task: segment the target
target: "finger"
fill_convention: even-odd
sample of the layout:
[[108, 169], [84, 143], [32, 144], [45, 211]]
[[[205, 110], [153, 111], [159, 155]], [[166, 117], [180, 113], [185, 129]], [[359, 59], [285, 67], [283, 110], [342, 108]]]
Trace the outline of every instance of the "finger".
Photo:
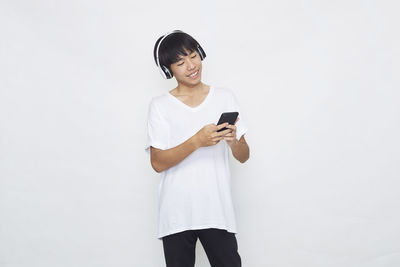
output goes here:
[[232, 131], [231, 129], [227, 129], [219, 132], [213, 132], [211, 135], [212, 138], [217, 137], [223, 136], [227, 134], [228, 133], [232, 132]]
[[227, 123], [225, 123], [218, 125], [217, 126], [217, 130], [219, 130], [227, 126], [228, 125], [230, 124], [226, 122]]
[[224, 130], [220, 132], [216, 133], [219, 134], [216, 136], [223, 136], [227, 134], [232, 133], [232, 129], [228, 129]]
[[230, 128], [231, 129], [236, 130], [236, 126], [234, 125], [230, 125], [226, 126], [226, 128]]
[[216, 143], [214, 142], [218, 142], [224, 139], [224, 137], [219, 137], [218, 138], [214, 138], [213, 137], [212, 142]]
[[235, 135], [234, 134], [233, 130], [232, 132], [228, 133], [224, 135], [223, 136], [223, 137], [227, 137]]

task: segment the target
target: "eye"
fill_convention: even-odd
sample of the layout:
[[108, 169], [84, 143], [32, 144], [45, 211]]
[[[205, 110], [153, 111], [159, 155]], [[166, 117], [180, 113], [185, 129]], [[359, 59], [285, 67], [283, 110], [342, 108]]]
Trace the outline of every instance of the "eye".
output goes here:
[[194, 58], [198, 55], [195, 55], [190, 58]]
[[179, 66], [183, 65], [183, 61], [182, 63], [178, 64], [178, 66]]

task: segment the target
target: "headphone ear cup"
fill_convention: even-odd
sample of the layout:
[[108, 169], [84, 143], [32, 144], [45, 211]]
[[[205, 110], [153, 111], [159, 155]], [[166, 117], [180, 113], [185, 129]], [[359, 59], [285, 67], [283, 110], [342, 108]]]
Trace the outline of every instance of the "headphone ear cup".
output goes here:
[[205, 60], [204, 59], [206, 56], [206, 54], [200, 45], [198, 45], [197, 48], [197, 50], [201, 58], [201, 60]]
[[173, 76], [169, 69], [166, 67], [162, 65], [162, 67], [161, 65], [164, 74], [164, 78], [167, 79], [169, 79], [173, 77]]

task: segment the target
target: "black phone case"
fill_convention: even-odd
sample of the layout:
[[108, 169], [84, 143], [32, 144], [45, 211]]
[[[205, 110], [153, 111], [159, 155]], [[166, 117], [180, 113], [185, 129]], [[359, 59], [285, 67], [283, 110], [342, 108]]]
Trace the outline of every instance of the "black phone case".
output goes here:
[[[225, 112], [223, 113], [222, 113], [218, 122], [217, 125], [223, 124], [223, 123], [227, 122], [232, 125], [234, 124], [239, 114], [238, 112]], [[228, 128], [225, 127], [217, 131], [218, 132], [228, 129]]]

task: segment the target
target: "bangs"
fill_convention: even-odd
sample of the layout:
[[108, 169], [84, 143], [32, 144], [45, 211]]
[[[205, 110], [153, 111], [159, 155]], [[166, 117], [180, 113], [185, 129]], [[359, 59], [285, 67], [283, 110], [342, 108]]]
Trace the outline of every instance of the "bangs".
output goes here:
[[186, 51], [189, 51], [189, 55], [195, 51], [197, 46], [198, 45], [193, 45], [189, 46], [182, 46], [175, 49], [167, 54], [166, 54], [167, 56], [165, 60], [166, 64], [170, 65], [179, 61], [181, 56], [188, 56], [188, 52], [187, 54]]

